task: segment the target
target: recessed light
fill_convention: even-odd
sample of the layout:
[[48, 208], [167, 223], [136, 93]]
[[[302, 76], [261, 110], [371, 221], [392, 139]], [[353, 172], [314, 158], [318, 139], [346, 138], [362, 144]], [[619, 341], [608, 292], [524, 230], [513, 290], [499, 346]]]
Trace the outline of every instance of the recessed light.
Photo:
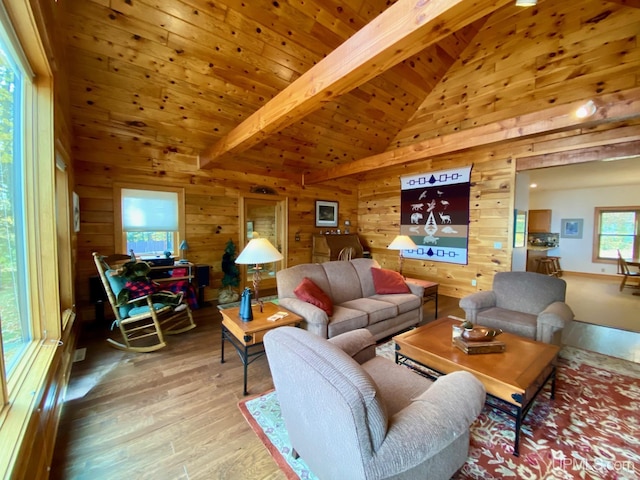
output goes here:
[[521, 7], [529, 7], [537, 5], [537, 0], [516, 0], [516, 6]]
[[582, 119], [587, 118], [595, 114], [597, 110], [597, 107], [593, 100], [589, 100], [578, 108], [575, 113], [576, 117]]
[[535, 183], [531, 183], [530, 186], [530, 188], [536, 188], [538, 185]]

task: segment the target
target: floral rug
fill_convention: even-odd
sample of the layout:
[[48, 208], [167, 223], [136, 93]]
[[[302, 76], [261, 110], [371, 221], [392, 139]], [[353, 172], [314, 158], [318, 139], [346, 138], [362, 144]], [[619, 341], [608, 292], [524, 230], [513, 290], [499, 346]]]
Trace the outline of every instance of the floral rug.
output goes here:
[[[464, 466], [453, 478], [457, 480], [476, 479], [607, 479], [616, 480], [640, 478], [640, 364], [630, 362], [571, 347], [564, 347], [561, 352], [557, 373], [555, 401], [549, 399], [549, 385], [541, 393], [523, 422], [519, 457], [513, 456], [514, 420], [498, 410], [486, 406], [471, 428], [470, 454]], [[316, 479], [302, 459], [294, 459], [291, 454], [292, 448], [281, 416], [276, 392], [272, 391], [239, 403], [240, 410], [288, 478]], [[378, 347], [378, 354], [393, 359], [393, 344], [389, 342]]]

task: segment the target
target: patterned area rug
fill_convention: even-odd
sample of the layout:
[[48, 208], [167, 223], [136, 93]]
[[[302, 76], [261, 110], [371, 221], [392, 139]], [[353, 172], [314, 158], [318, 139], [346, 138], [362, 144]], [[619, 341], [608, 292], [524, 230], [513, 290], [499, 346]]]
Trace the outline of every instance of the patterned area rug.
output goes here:
[[[503, 413], [486, 406], [471, 428], [470, 454], [464, 466], [453, 478], [457, 480], [476, 479], [640, 479], [640, 364], [630, 362], [571, 347], [563, 347], [558, 366], [555, 401], [549, 399], [549, 386], [541, 393], [523, 422], [519, 457], [513, 456], [514, 420]], [[292, 448], [281, 416], [276, 391], [271, 391], [259, 396], [239, 402], [240, 410], [288, 478], [317, 479], [301, 459], [294, 459], [291, 454]], [[377, 348], [378, 355], [393, 359], [393, 343], [389, 342]]]

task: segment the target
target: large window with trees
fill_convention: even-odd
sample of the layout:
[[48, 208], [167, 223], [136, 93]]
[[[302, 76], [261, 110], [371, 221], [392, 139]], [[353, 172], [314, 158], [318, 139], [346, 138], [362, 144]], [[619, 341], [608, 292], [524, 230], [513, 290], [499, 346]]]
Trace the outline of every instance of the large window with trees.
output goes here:
[[595, 211], [594, 246], [594, 261], [611, 260], [617, 260], [619, 251], [623, 258], [637, 258], [640, 253], [640, 206], [630, 207], [596, 207]]
[[54, 136], [53, 119], [53, 86], [52, 73], [33, 16], [29, 0], [0, 1], [0, 337], [0, 477], [8, 478], [35, 410], [36, 392], [40, 392], [58, 347], [62, 329], [58, 268], [58, 243], [56, 234]]
[[5, 35], [0, 36], [0, 313], [5, 371], [11, 373], [32, 337], [31, 328], [31, 316], [26, 295], [27, 291], [24, 210], [25, 206], [24, 139], [23, 111], [25, 102], [24, 95], [29, 86], [30, 77], [11, 44], [9, 36]]

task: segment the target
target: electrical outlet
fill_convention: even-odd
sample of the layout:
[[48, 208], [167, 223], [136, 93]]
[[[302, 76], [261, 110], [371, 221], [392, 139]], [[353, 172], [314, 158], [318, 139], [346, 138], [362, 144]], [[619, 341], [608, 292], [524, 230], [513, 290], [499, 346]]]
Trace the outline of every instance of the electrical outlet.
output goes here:
[[476, 279], [472, 279], [471, 281], [471, 285], [473, 286], [477, 286], [477, 281]]

